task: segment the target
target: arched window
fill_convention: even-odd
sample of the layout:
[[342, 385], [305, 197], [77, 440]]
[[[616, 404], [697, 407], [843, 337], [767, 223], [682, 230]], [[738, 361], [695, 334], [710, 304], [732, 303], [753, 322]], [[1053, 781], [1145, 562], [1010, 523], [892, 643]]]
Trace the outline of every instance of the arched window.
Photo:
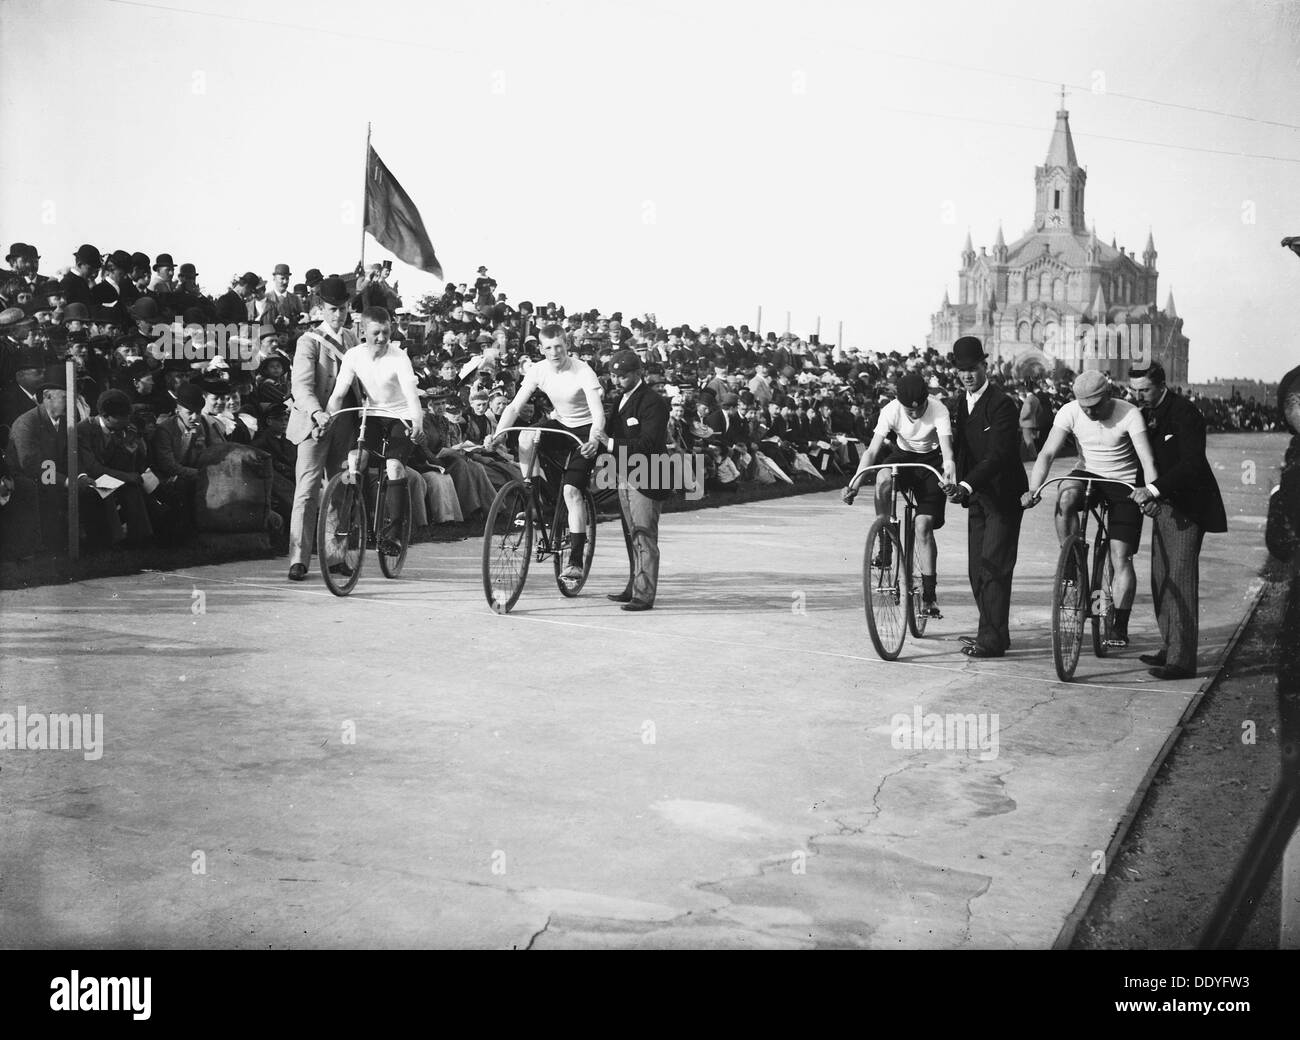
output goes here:
[[1065, 290], [1064, 281], [1059, 277], [1054, 280], [1052, 290], [1052, 299], [1055, 301], [1063, 301], [1065, 298]]
[[1023, 342], [1031, 342], [1031, 331], [1030, 324], [1026, 321], [1022, 321], [1017, 328], [1017, 340]]
[[1045, 272], [1041, 275], [1039, 289], [1039, 298], [1043, 300], [1048, 300], [1052, 299], [1052, 274], [1049, 272]]

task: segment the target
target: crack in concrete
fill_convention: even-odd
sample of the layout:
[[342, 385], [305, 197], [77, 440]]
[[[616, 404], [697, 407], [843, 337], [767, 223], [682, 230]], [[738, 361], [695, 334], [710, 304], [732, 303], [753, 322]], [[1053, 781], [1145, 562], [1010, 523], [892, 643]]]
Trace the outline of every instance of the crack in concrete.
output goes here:
[[532, 949], [535, 942], [542, 935], [551, 927], [553, 916], [549, 913], [542, 928], [531, 936], [528, 943], [524, 948], [525, 951]]

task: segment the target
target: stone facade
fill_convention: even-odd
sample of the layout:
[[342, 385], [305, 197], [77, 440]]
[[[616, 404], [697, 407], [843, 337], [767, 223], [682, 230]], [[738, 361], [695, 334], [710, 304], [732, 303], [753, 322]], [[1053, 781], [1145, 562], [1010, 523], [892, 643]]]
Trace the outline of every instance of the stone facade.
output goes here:
[[1084, 200], [1088, 172], [1077, 163], [1066, 110], [1059, 110], [1045, 163], [1035, 170], [1035, 214], [1033, 227], [1008, 246], [1000, 226], [991, 252], [984, 246], [976, 255], [968, 232], [961, 258], [957, 301], [951, 301], [946, 291], [941, 309], [932, 316], [927, 345], [946, 354], [959, 336], [977, 336], [1005, 375], [1023, 378], [1041, 372], [1061, 378], [1068, 371], [1099, 369], [1122, 380], [1129, 368], [1146, 359], [1161, 360], [1171, 384], [1186, 384], [1188, 344], [1170, 292], [1164, 310], [1157, 309], [1157, 254], [1150, 232], [1141, 257], [1113, 242], [1107, 247], [1086, 224]]

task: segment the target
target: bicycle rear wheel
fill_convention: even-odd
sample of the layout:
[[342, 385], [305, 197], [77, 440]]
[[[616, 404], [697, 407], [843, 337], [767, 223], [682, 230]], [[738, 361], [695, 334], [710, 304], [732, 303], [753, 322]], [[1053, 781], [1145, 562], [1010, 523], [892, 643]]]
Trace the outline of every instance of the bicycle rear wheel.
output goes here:
[[499, 490], [489, 509], [484, 528], [482, 555], [482, 574], [484, 590], [489, 606], [498, 613], [506, 613], [515, 605], [523, 589], [531, 557], [534, 535], [530, 496], [521, 480], [512, 480]]
[[1114, 572], [1110, 554], [1110, 541], [1099, 533], [1094, 543], [1090, 604], [1093, 646], [1096, 657], [1105, 657], [1109, 652], [1108, 640], [1113, 639], [1115, 610], [1113, 591]]
[[336, 596], [348, 596], [359, 579], [363, 564], [367, 537], [366, 510], [360, 474], [355, 479], [345, 470], [331, 478], [325, 489], [318, 512], [316, 546], [321, 572], [326, 585]]
[[895, 660], [901, 651], [906, 634], [905, 558], [897, 534], [888, 518], [882, 517], [875, 521], [869, 531], [864, 551], [863, 574], [865, 609], [871, 640], [879, 656], [886, 660]]
[[582, 575], [578, 581], [566, 581], [560, 576], [567, 565], [572, 534], [568, 526], [568, 510], [562, 491], [555, 506], [551, 534], [556, 549], [553, 559], [556, 584], [563, 596], [571, 598], [577, 596], [585, 584], [593, 561], [597, 522], [594, 501], [589, 491], [583, 491], [583, 498], [586, 521], [585, 526], [586, 540], [581, 563]]
[[[916, 638], [923, 638], [929, 618], [925, 615], [920, 552], [915, 533], [915, 529], [913, 525], [910, 529], [904, 532], [909, 565], [907, 575], [907, 621], [910, 632]], [[905, 522], [914, 522], [914, 518], [909, 509]]]
[[1052, 613], [1052, 643], [1055, 668], [1059, 679], [1067, 682], [1072, 680], [1082, 646], [1084, 620], [1089, 608], [1089, 597], [1086, 552], [1086, 544], [1076, 538], [1068, 541], [1061, 548], [1054, 586]]
[[381, 571], [386, 578], [394, 579], [399, 576], [406, 557], [411, 537], [412, 511], [410, 485], [403, 476], [401, 483], [405, 490], [402, 518], [394, 525], [390, 538], [396, 544], [387, 548], [399, 549], [397, 553], [385, 552], [385, 530], [389, 523], [387, 497], [387, 491], [393, 482], [386, 475], [378, 481], [376, 510], [377, 518], [376, 524], [377, 536], [376, 549]]

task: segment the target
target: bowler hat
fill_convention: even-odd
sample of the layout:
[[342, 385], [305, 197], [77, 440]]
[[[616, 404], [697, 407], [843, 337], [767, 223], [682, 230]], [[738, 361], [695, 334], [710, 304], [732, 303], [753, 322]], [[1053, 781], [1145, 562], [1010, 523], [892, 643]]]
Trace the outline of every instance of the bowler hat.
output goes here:
[[337, 276], [321, 280], [318, 293], [322, 302], [334, 306], [345, 306], [349, 303], [350, 295], [343, 280]]
[[987, 356], [979, 339], [969, 336], [965, 336], [958, 339], [954, 344], [952, 353], [954, 367], [960, 370], [971, 370], [987, 360]]
[[20, 350], [15, 368], [17, 371], [26, 370], [44, 370], [46, 366], [45, 351], [38, 347], [31, 347]]
[[128, 309], [128, 313], [134, 321], [155, 322], [159, 320], [160, 312], [156, 300], [148, 296], [142, 296], [133, 302]]
[[309, 287], [313, 287], [323, 281], [324, 277], [319, 269], [312, 268], [307, 271], [305, 277], [305, 284]]
[[291, 274], [290, 267], [286, 264], [281, 263], [276, 265], [273, 270], [273, 275], [283, 275], [287, 277]]
[[42, 380], [37, 389], [38, 394], [42, 393], [47, 390], [66, 390], [67, 386], [65, 365], [61, 363], [47, 366]]
[[98, 265], [102, 264], [100, 251], [94, 246], [90, 244], [82, 244], [74, 254], [74, 259], [79, 263], [91, 263]]
[[108, 260], [116, 269], [125, 271], [130, 269], [132, 262], [130, 254], [120, 249], [112, 252]]
[[179, 274], [180, 278], [197, 278], [197, 272], [194, 264], [190, 263], [180, 265]]
[[90, 317], [88, 309], [85, 304], [78, 302], [74, 302], [63, 309], [63, 319], [65, 322], [72, 321], [89, 321]]
[[138, 269], [148, 269], [150, 266], [148, 255], [142, 252], [132, 252], [131, 257], [133, 270]]
[[20, 242], [16, 242], [12, 244], [9, 253], [5, 256], [6, 261], [10, 261], [27, 256], [27, 251], [30, 247], [26, 243]]
[[174, 392], [178, 403], [190, 411], [199, 412], [204, 408], [205, 402], [203, 392], [199, 387], [191, 383], [184, 383]]
[[262, 279], [255, 273], [250, 271], [243, 274], [238, 280], [238, 284], [250, 288], [256, 288], [262, 283]]
[[162, 253], [157, 256], [153, 268], [156, 271], [163, 267], [175, 267], [174, 261], [171, 255], [166, 253]]

